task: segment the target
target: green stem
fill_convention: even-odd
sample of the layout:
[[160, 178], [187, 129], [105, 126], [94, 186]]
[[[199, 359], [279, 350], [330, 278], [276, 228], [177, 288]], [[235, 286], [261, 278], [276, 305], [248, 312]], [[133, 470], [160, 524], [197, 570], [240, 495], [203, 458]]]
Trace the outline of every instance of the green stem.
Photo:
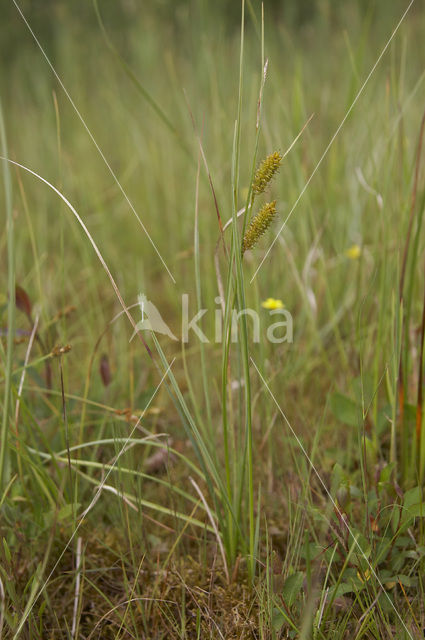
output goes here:
[[[3, 177], [5, 189], [5, 202], [7, 225], [8, 278], [8, 291], [9, 295], [8, 306], [8, 322], [7, 345], [4, 398], [2, 422], [0, 441], [0, 492], [6, 485], [10, 475], [10, 460], [8, 455], [7, 440], [9, 421], [9, 414], [11, 407], [11, 385], [13, 361], [15, 326], [15, 262], [14, 239], [14, 230], [12, 206], [12, 190], [10, 172], [8, 162], [3, 162]], [[7, 141], [2, 109], [0, 101], [0, 134], [2, 145], [2, 156], [8, 157]]]

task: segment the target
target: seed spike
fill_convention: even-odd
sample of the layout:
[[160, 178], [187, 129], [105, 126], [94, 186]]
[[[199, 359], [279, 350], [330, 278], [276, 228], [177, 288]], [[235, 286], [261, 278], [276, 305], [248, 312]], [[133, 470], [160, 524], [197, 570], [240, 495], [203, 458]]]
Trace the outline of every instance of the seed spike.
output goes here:
[[280, 167], [283, 157], [278, 151], [276, 151], [269, 155], [259, 166], [255, 174], [252, 186], [253, 195], [258, 195], [264, 192], [266, 188]]
[[243, 256], [245, 250], [252, 249], [271, 224], [276, 214], [276, 200], [269, 203], [266, 203], [256, 215], [252, 219], [247, 228], [242, 241], [242, 247], [241, 251]]

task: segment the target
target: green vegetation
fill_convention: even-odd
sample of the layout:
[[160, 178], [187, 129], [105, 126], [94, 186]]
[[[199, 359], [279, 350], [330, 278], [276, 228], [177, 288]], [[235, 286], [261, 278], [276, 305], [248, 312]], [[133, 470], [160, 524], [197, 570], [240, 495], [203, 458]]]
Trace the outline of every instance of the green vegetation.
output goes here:
[[[423, 488], [425, 471], [424, 378], [425, 293], [423, 217], [424, 213], [425, 57], [422, 45], [425, 14], [418, 2], [295, 2], [236, 3], [193, 1], [90, 3], [61, 0], [36, 9], [28, 3], [9, 4], [0, 28], [1, 229], [0, 358], [2, 417], [0, 437], [0, 638], [165, 638], [421, 639], [424, 627], [425, 511]], [[285, 315], [293, 320], [293, 341], [273, 341], [283, 328], [272, 328]], [[144, 320], [153, 302], [167, 330], [150, 331]], [[181, 321], [207, 309], [187, 335]]]

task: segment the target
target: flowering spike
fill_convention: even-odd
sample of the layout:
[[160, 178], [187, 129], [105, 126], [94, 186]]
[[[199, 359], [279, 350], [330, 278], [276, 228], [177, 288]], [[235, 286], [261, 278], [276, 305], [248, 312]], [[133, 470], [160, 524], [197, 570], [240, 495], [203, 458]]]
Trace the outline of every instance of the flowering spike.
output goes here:
[[252, 191], [255, 196], [264, 192], [267, 186], [274, 176], [280, 167], [283, 158], [281, 154], [276, 151], [268, 156], [259, 166], [255, 174], [252, 186]]
[[273, 201], [264, 205], [261, 209], [252, 219], [244, 235], [242, 242], [242, 256], [246, 250], [253, 248], [253, 247], [268, 228], [272, 222], [276, 214], [276, 201]]

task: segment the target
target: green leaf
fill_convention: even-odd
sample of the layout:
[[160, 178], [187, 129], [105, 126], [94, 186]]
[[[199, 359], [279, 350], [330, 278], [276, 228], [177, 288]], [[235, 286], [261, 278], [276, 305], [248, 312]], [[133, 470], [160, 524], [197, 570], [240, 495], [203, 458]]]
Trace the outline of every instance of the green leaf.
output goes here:
[[387, 431], [389, 427], [390, 418], [392, 409], [390, 404], [386, 404], [378, 413], [376, 427], [378, 435], [380, 435]]
[[74, 513], [77, 514], [79, 509], [81, 505], [79, 503], [75, 503], [73, 504], [67, 504], [59, 510], [57, 516], [57, 520], [58, 522], [62, 522], [72, 517]]
[[422, 489], [418, 486], [407, 491], [404, 495], [403, 505], [405, 508], [409, 508], [413, 505], [421, 502], [423, 498], [422, 495]]
[[375, 554], [376, 562], [378, 564], [384, 561], [392, 547], [392, 538], [388, 537], [383, 537], [378, 543], [376, 547]]
[[276, 607], [273, 611], [272, 620], [273, 631], [279, 632], [281, 628], [282, 628], [286, 621], [286, 619], [282, 612], [278, 609]]
[[74, 504], [70, 503], [65, 505], [57, 511], [54, 509], [49, 510], [44, 516], [45, 527], [51, 526], [53, 522], [62, 523], [72, 518], [74, 514], [78, 514], [78, 511], [81, 505], [78, 503]]
[[407, 522], [416, 518], [425, 516], [425, 503], [423, 502], [422, 489], [418, 486], [407, 491], [404, 496], [402, 512], [401, 519], [402, 524], [406, 524]]
[[334, 599], [345, 595], [345, 594], [355, 592], [360, 590], [364, 587], [357, 588], [353, 582], [349, 583], [342, 583], [332, 586], [329, 590], [327, 597], [327, 601], [333, 601]]
[[272, 626], [274, 631], [280, 631], [285, 623], [290, 627], [292, 627], [291, 631], [289, 631], [289, 637], [298, 637], [299, 631], [285, 611], [278, 606], [274, 606], [272, 614]]
[[284, 584], [282, 592], [283, 597], [286, 603], [289, 607], [293, 604], [297, 596], [301, 590], [303, 585], [304, 576], [303, 572], [296, 572], [287, 578]]
[[395, 581], [399, 581], [403, 586], [412, 587], [418, 586], [417, 585], [417, 578], [415, 577], [411, 577], [406, 575], [402, 575], [398, 574], [394, 579]]
[[5, 538], [3, 538], [3, 542], [4, 550], [7, 562], [10, 564], [11, 562], [11, 555], [9, 547]]
[[358, 426], [360, 420], [362, 415], [361, 407], [359, 405], [349, 398], [340, 393], [336, 392], [330, 396], [330, 408], [335, 417], [341, 422], [350, 426]]
[[366, 564], [365, 570], [368, 566], [367, 558], [369, 558], [371, 551], [371, 547], [370, 543], [364, 535], [360, 532], [352, 529], [349, 535], [348, 544], [350, 548], [353, 547], [353, 551], [358, 557], [361, 563], [365, 562]]
[[412, 539], [408, 536], [399, 535], [396, 539], [394, 543], [394, 547], [399, 547], [403, 550], [412, 546]]
[[371, 374], [365, 374], [356, 378], [352, 381], [351, 386], [353, 392], [357, 402], [360, 406], [364, 402], [365, 410], [369, 406], [372, 400], [375, 393], [375, 389], [373, 377]]
[[395, 463], [393, 462], [385, 465], [381, 471], [380, 475], [380, 479], [379, 482], [383, 484], [389, 483], [391, 481], [391, 477], [395, 467]]
[[403, 525], [408, 520], [412, 520], [412, 519], [425, 516], [425, 503], [416, 503], [403, 510], [402, 519]]

